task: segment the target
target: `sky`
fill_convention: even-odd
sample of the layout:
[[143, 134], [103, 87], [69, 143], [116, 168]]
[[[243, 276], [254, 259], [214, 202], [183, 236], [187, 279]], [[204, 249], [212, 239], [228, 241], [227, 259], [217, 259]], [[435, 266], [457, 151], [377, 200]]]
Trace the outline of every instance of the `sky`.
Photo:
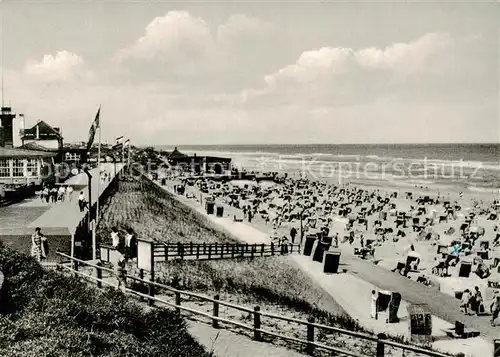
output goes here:
[[23, 1], [3, 0], [0, 5], [2, 71], [4, 79], [4, 104], [25, 115], [27, 128], [42, 120], [61, 129], [66, 142], [85, 141], [97, 110], [101, 106], [102, 142], [111, 142], [121, 134], [137, 145], [265, 144], [434, 143], [477, 142], [500, 143], [499, 88], [499, 3], [372, 1], [368, 2], [230, 1], [195, 2], [153, 1], [130, 2], [120, 1]]

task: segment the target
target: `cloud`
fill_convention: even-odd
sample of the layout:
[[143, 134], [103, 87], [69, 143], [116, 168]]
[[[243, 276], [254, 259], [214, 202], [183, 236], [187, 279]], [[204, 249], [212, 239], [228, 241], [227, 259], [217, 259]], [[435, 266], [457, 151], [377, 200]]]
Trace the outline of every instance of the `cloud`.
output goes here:
[[74, 53], [63, 50], [55, 53], [55, 55], [51, 54], [47, 54], [43, 56], [42, 60], [38, 61], [28, 61], [25, 66], [24, 73], [30, 78], [47, 83], [56, 82], [67, 82], [86, 77], [92, 75], [86, 67], [82, 57]]
[[145, 34], [130, 46], [119, 51], [117, 59], [124, 60], [132, 58], [147, 60], [159, 60], [171, 58], [181, 59], [187, 57], [195, 57], [205, 55], [213, 45], [213, 39], [208, 24], [201, 18], [191, 16], [187, 11], [171, 11], [162, 17], [157, 17], [145, 27]]
[[300, 101], [313, 105], [350, 105], [363, 102], [370, 98], [375, 98], [387, 90], [393, 90], [399, 84], [410, 76], [426, 71], [426, 66], [438, 53], [443, 53], [451, 42], [450, 36], [446, 34], [432, 33], [408, 43], [396, 43], [381, 49], [373, 47], [357, 50], [352, 48], [332, 47], [324, 47], [303, 52], [294, 64], [288, 65], [264, 77], [265, 87], [247, 89], [242, 92], [239, 99], [240, 103], [252, 105], [259, 99], [261, 104], [293, 101]]
[[[225, 22], [213, 26], [200, 17], [196, 17], [185, 11], [170, 11], [161, 17], [157, 17], [146, 26], [144, 34], [130, 45], [118, 51], [114, 59], [119, 67], [133, 76], [137, 76], [139, 81], [146, 79], [161, 82], [169, 82], [180, 81], [191, 84], [193, 88], [209, 92], [224, 89], [238, 92], [246, 86], [255, 84], [255, 79], [263, 75], [267, 69], [262, 68], [266, 58], [267, 43], [273, 28], [271, 25], [256, 18], [241, 14], [231, 15]], [[236, 78], [242, 81], [243, 87], [239, 83], [238, 88], [233, 88]], [[256, 76], [255, 71], [259, 71]]]

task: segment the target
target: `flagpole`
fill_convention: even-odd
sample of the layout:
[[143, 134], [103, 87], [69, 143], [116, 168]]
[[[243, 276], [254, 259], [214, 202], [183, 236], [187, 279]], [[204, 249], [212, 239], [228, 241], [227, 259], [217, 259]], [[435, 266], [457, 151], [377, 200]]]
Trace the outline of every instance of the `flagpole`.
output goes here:
[[[96, 254], [97, 248], [96, 231], [99, 218], [99, 203], [100, 193], [101, 171], [101, 120], [99, 117], [98, 131], [99, 129], [98, 146], [98, 173], [99, 177], [97, 181], [97, 189], [96, 212], [96, 217], [94, 221], [94, 225], [92, 233], [92, 239], [93, 253], [92, 257], [94, 262], [97, 258]], [[100, 106], [99, 108], [99, 114], [100, 112]]]
[[129, 141], [128, 143], [128, 152], [127, 165], [130, 170], [130, 147], [131, 145]]
[[124, 150], [125, 152], [124, 147], [124, 145], [125, 141], [123, 137], [122, 142], [123, 140], [122, 145], [122, 169], [123, 171], [124, 161]]

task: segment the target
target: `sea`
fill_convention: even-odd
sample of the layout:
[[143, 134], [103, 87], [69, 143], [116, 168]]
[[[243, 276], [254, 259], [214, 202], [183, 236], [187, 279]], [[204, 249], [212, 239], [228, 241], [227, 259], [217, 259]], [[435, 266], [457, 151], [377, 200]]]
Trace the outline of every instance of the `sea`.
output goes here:
[[[277, 172], [320, 180], [369, 184], [376, 186], [408, 186], [463, 190], [482, 192], [500, 193], [500, 144], [390, 144], [350, 145], [319, 144], [315, 145], [228, 145], [178, 146], [178, 151], [191, 155], [232, 157], [233, 166], [241, 170], [260, 172]], [[173, 150], [171, 146], [157, 147], [165, 151]]]

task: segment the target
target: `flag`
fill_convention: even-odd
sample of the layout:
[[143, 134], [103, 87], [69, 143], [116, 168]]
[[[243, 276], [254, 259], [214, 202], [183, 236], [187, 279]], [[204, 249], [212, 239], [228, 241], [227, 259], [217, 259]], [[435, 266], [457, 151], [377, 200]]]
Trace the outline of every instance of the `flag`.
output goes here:
[[130, 141], [128, 138], [124, 143], [123, 145], [124, 147], [128, 147]]
[[100, 124], [100, 106], [99, 108], [91, 127], [90, 126], [89, 134], [89, 138], [87, 144], [87, 151], [88, 149], [89, 151], [93, 144], [95, 135], [97, 128], [99, 128]]
[[116, 139], [116, 143], [118, 144], [122, 144], [123, 140], [123, 138], [125, 137], [121, 136], [117, 138]]

